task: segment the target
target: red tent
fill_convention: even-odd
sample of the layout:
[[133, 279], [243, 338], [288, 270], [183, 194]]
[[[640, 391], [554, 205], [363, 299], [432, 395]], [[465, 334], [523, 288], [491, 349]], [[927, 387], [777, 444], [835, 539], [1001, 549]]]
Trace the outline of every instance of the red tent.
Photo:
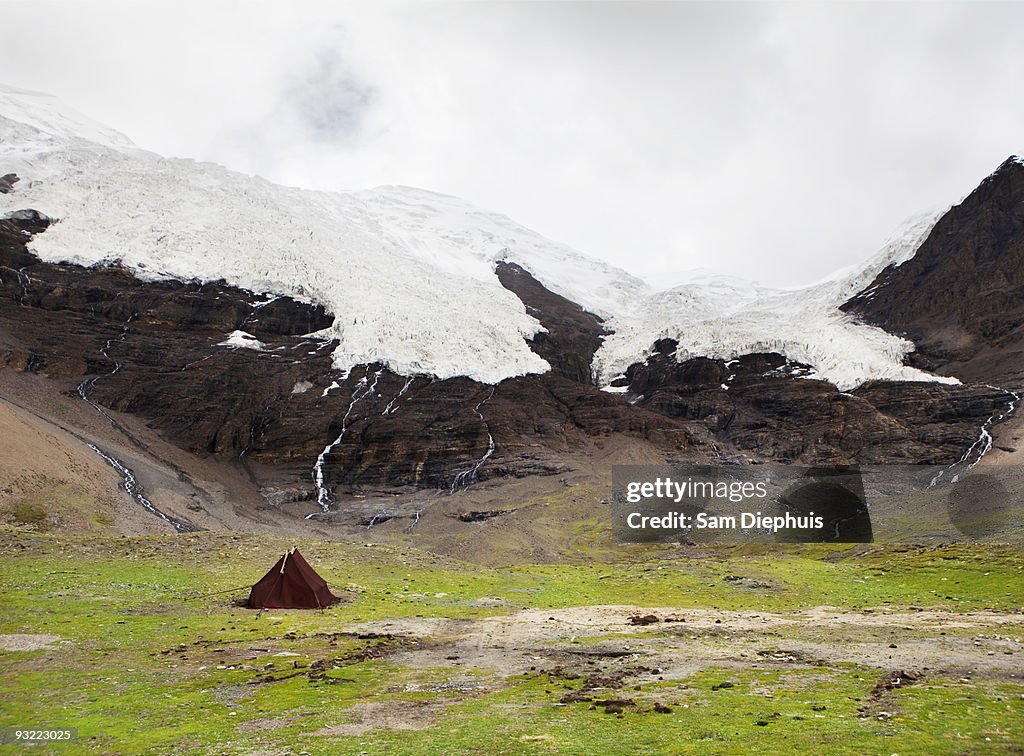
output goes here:
[[295, 547], [285, 553], [265, 576], [252, 587], [247, 605], [252, 608], [321, 608], [340, 600], [330, 592], [326, 582], [309, 564]]

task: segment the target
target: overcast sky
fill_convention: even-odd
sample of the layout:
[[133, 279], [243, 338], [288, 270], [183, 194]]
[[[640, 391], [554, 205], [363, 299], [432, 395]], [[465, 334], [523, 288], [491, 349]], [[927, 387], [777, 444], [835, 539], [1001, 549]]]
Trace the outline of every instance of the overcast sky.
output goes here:
[[638, 273], [707, 267], [773, 284], [802, 285], [871, 255], [906, 217], [956, 202], [1011, 153], [1024, 153], [1024, 3], [803, 4], [659, 3], [457, 3], [217, 2], [0, 0], [5, 35], [0, 51], [0, 82], [57, 95], [85, 113], [128, 134], [138, 145], [167, 155], [201, 158], [293, 185], [334, 190], [403, 183], [455, 195], [513, 218], [553, 238]]

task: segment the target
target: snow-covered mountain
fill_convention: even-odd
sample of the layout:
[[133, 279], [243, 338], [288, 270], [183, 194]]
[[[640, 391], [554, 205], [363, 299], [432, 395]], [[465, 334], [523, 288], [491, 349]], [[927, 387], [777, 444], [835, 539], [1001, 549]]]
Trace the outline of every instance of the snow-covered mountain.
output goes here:
[[15, 192], [0, 196], [0, 214], [29, 207], [60, 220], [31, 244], [41, 259], [89, 265], [118, 262], [142, 279], [219, 280], [256, 292], [291, 296], [323, 305], [337, 317], [322, 337], [339, 339], [333, 362], [339, 370], [379, 361], [402, 375], [467, 376], [486, 383], [549, 369], [525, 341], [544, 329], [519, 299], [499, 282], [494, 265], [502, 259], [518, 263], [549, 289], [605, 319], [609, 333], [593, 361], [599, 384], [606, 385], [633, 363], [644, 360], [656, 340], [667, 337], [679, 341], [678, 358], [700, 355], [729, 359], [746, 353], [773, 351], [813, 366], [818, 374], [845, 390], [872, 379], [950, 381], [901, 364], [912, 343], [856, 321], [837, 306], [869, 284], [881, 270], [911, 258], [938, 216], [917, 220], [900, 231], [869, 264], [799, 291], [770, 290], [726, 277], [704, 278], [661, 292], [626, 272], [547, 239], [501, 215], [480, 210], [456, 198], [407, 187], [384, 187], [354, 192], [326, 192], [285, 187], [212, 164], [164, 157], [136, 148], [127, 138], [74, 112], [47, 95], [0, 86], [0, 172], [14, 172], [22, 179]]
[[880, 329], [863, 325], [838, 309], [841, 304], [866, 287], [883, 270], [910, 260], [943, 211], [912, 219], [895, 232], [879, 252], [864, 265], [840, 271], [820, 283], [798, 290], [769, 289], [726, 277], [699, 277], [692, 283], [650, 294], [641, 310], [629, 318], [615, 319], [616, 332], [608, 337], [596, 360], [601, 376], [616, 376], [637, 360], [638, 350], [666, 337], [679, 341], [678, 360], [699, 356], [729, 359], [756, 352], [776, 352], [814, 367], [817, 375], [846, 390], [873, 379], [898, 380], [929, 380], [956, 383], [955, 379], [935, 376], [902, 364], [904, 356], [914, 348], [912, 343]]

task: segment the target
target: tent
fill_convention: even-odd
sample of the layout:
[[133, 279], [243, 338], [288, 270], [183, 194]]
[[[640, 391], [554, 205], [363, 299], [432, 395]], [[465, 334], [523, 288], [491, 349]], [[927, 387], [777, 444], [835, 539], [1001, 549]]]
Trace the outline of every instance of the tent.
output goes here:
[[271, 570], [252, 587], [247, 604], [251, 608], [322, 608], [340, 600], [330, 592], [326, 582], [309, 564], [294, 546], [280, 558]]

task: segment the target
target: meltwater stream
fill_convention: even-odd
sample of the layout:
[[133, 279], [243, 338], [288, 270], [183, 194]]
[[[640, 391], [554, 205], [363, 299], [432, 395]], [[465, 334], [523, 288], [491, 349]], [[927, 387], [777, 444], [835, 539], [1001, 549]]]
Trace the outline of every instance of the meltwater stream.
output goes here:
[[468, 468], [456, 474], [450, 487], [449, 494], [454, 494], [457, 489], [467, 487], [477, 481], [478, 472], [495, 451], [495, 444], [488, 424], [481, 411], [481, 407], [494, 396], [494, 387], [492, 386], [489, 394], [474, 407], [474, 411], [484, 426], [488, 440], [488, 448], [481, 458]]
[[[312, 475], [317, 489], [317, 502], [323, 513], [328, 512], [333, 499], [325, 481], [324, 468], [327, 457], [342, 440], [348, 429], [348, 422], [354, 407], [361, 401], [374, 393], [383, 368], [379, 368], [373, 375], [371, 382], [368, 369], [367, 374], [362, 377], [356, 385], [350, 398], [350, 402], [343, 418], [340, 431], [337, 437], [322, 450], [318, 456], [314, 466]], [[310, 520], [316, 513], [306, 516]]]
[[[198, 532], [201, 528], [190, 523], [174, 518], [158, 509], [146, 496], [144, 490], [132, 470], [124, 462], [100, 449], [96, 444], [90, 442], [86, 445], [122, 476], [122, 486], [132, 499], [146, 510], [171, 525], [179, 532]], [[78, 393], [85, 402], [108, 421], [111, 426], [120, 430], [121, 426], [98, 404], [90, 399], [90, 393], [102, 375], [84, 379], [77, 387]], [[126, 339], [130, 329], [130, 325], [136, 314], [132, 314], [125, 323], [119, 336], [107, 340], [103, 347], [99, 350], [105, 359], [114, 363], [113, 371], [104, 375], [111, 376], [117, 373], [122, 367], [122, 363], [108, 354], [113, 344], [122, 342]]]
[[1021, 396], [1015, 392], [1005, 388], [986, 384], [986, 387], [1004, 393], [1009, 397], [1008, 406], [1003, 412], [994, 414], [988, 418], [982, 426], [978, 437], [964, 453], [960, 460], [939, 472], [930, 482], [929, 487], [933, 487], [949, 474], [948, 481], [954, 483], [958, 482], [960, 475], [974, 468], [992, 448], [994, 440], [989, 429], [994, 425], [1012, 416], [1020, 402]]

